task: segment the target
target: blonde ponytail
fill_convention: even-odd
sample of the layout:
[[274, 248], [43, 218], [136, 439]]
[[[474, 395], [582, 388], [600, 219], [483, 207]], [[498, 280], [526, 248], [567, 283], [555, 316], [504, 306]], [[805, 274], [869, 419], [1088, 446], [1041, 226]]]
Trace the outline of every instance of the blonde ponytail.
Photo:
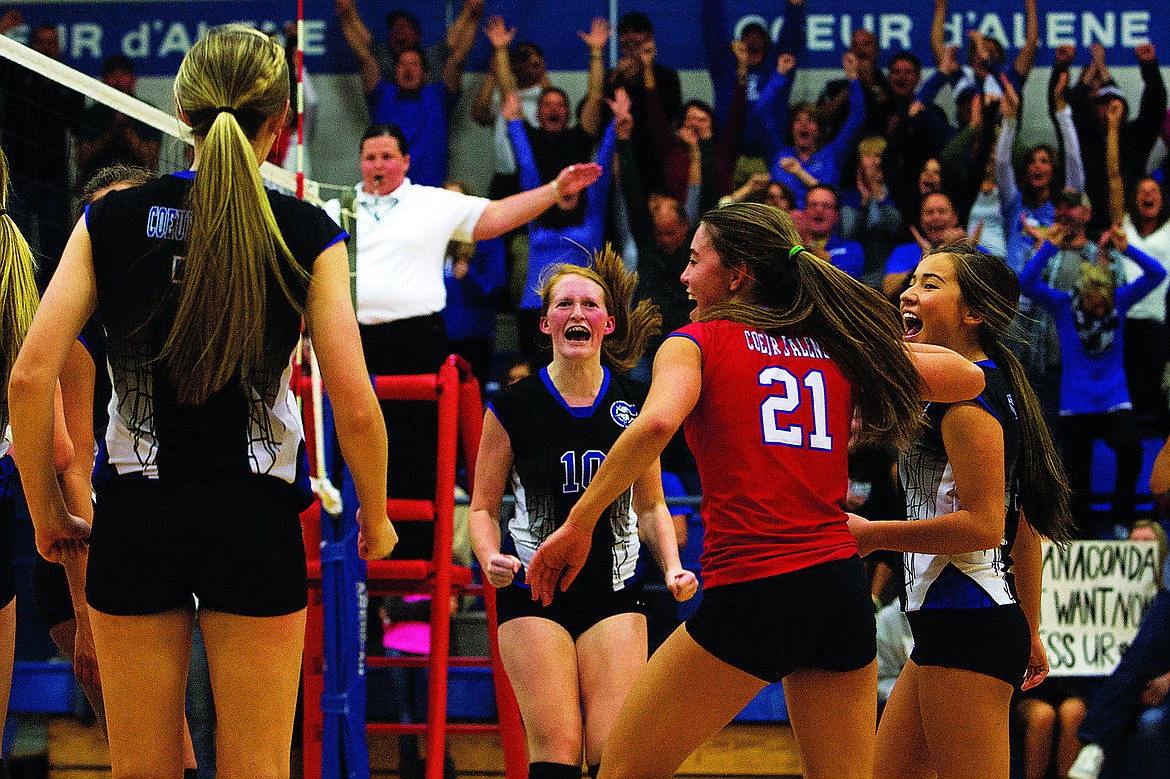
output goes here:
[[0, 414], [7, 418], [7, 388], [11, 370], [37, 308], [39, 296], [35, 280], [36, 267], [29, 245], [17, 226], [7, 213], [8, 203], [9, 169], [6, 155], [0, 149], [0, 213], [0, 254]]
[[289, 87], [285, 53], [268, 36], [245, 26], [228, 25], [216, 28], [195, 44], [182, 63], [175, 84], [176, 103], [192, 125], [194, 134], [203, 138], [198, 169], [189, 197], [192, 225], [175, 319], [162, 352], [180, 403], [199, 404], [236, 378], [245, 394], [250, 392], [254, 377], [263, 369], [268, 275], [276, 279], [285, 297], [299, 313], [303, 310], [289, 283], [307, 284], [308, 275], [293, 257], [280, 232], [261, 179], [252, 140], [287, 109]]

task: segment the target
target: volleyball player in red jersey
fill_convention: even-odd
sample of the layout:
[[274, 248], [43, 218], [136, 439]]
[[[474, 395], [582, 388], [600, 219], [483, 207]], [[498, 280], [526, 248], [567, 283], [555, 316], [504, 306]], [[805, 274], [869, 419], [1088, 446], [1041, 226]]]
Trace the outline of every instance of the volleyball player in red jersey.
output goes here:
[[774, 208], [744, 203], [710, 211], [702, 218], [682, 280], [697, 304], [690, 324], [668, 337], [657, 354], [651, 391], [638, 418], [618, 440], [563, 526], [545, 541], [528, 569], [533, 596], [550, 603], [558, 586], [567, 587], [587, 554], [591, 530], [603, 508], [651, 463], [683, 421], [703, 482], [705, 595], [697, 613], [656, 651], [624, 704], [602, 757], [600, 777], [666, 777], [769, 683], [782, 680], [807, 779], [868, 778], [872, 772], [876, 710], [875, 625], [868, 583], [841, 506], [847, 487], [847, 444], [854, 405], [860, 407], [867, 439], [908, 443], [917, 431], [921, 397], [967, 399], [982, 390], [980, 370], [948, 350], [905, 346], [899, 317], [880, 295], [803, 250], [791, 218]]

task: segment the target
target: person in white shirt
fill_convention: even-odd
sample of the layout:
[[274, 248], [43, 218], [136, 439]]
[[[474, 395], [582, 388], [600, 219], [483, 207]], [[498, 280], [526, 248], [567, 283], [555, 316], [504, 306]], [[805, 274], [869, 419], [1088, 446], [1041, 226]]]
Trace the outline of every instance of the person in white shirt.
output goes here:
[[[496, 237], [523, 225], [551, 207], [559, 197], [578, 193], [600, 177], [601, 167], [593, 163], [567, 166], [548, 184], [494, 201], [437, 188], [417, 185], [409, 180], [410, 155], [406, 141], [398, 126], [386, 124], [370, 126], [360, 143], [362, 182], [357, 186], [351, 214], [341, 215], [341, 202], [333, 201], [325, 208], [337, 221], [351, 224], [356, 252], [356, 310], [368, 371], [375, 375], [406, 375], [436, 372], [449, 351], [441, 312], [447, 303], [442, 271], [449, 241], [477, 241]], [[434, 499], [437, 434], [437, 410], [433, 403], [409, 401], [382, 402], [390, 439], [388, 463], [388, 498]], [[407, 523], [395, 556], [405, 559], [430, 558], [432, 551], [431, 527], [423, 523]]]

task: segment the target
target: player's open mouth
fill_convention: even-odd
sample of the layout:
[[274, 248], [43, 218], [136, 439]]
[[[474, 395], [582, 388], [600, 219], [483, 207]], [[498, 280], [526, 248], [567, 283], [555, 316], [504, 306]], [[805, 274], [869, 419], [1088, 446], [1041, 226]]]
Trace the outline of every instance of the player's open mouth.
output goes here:
[[905, 331], [905, 337], [910, 338], [915, 336], [922, 330], [923, 324], [921, 320], [913, 314], [905, 311], [902, 315]]
[[582, 326], [575, 325], [566, 328], [564, 335], [566, 340], [573, 341], [587, 341], [590, 337], [590, 333], [588, 329]]

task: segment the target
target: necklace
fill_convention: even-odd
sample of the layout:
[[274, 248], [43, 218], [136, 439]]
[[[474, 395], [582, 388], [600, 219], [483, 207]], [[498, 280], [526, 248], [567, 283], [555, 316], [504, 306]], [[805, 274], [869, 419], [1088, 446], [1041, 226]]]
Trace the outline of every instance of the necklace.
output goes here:
[[377, 196], [371, 201], [364, 200], [358, 201], [360, 206], [377, 222], [393, 208], [398, 202], [397, 198], [390, 196]]

